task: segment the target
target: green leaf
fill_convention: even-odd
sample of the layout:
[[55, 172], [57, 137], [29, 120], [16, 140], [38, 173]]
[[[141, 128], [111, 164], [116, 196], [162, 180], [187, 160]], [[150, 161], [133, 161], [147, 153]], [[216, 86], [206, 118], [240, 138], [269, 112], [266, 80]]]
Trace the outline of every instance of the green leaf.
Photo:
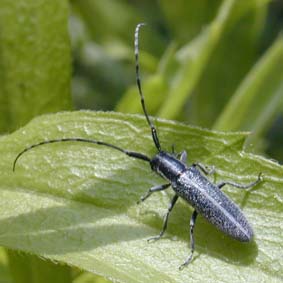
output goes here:
[[80, 275], [73, 280], [73, 283], [108, 283], [112, 282], [102, 277], [89, 272], [82, 272]]
[[0, 130], [5, 131], [15, 129], [21, 125], [23, 125], [33, 117], [43, 113], [65, 109], [70, 109], [70, 82], [71, 68], [70, 45], [68, 34], [68, 1], [44, 1], [22, 0], [17, 1], [1, 0], [0, 5], [0, 118]]
[[12, 280], [8, 264], [8, 259], [7, 254], [5, 249], [1, 247], [0, 250], [0, 282], [7, 283], [12, 283]]
[[144, 162], [130, 158], [120, 152], [106, 147], [77, 143], [65, 143], [45, 145], [28, 152], [19, 159], [15, 173], [12, 172], [12, 164], [17, 154], [27, 146], [41, 141], [55, 138], [78, 137], [91, 138], [115, 144], [120, 147], [144, 153], [151, 156], [156, 152], [144, 117], [114, 113], [92, 112], [80, 111], [41, 116], [13, 134], [1, 137], [0, 142], [1, 157], [0, 196], [0, 244], [6, 247], [37, 254], [55, 261], [60, 261], [103, 276], [119, 282], [162, 282], [280, 282], [283, 278], [282, 254], [280, 249], [282, 238], [282, 200], [283, 168], [276, 163], [242, 151], [246, 133], [224, 133], [193, 128], [180, 123], [162, 120], [156, 122], [163, 150], [169, 150], [174, 142], [177, 151], [188, 150], [189, 163], [198, 161], [217, 168], [215, 181], [228, 180], [245, 183], [255, 180], [259, 172], [264, 172], [264, 181], [253, 190], [248, 192], [225, 187], [225, 192], [242, 207], [255, 230], [255, 241], [246, 244], [235, 241], [222, 234], [200, 217], [195, 230], [196, 244], [195, 260], [182, 273], [177, 269], [189, 253], [189, 241], [188, 226], [192, 209], [183, 201], [178, 202], [169, 220], [169, 227], [165, 237], [157, 242], [148, 244], [146, 239], [160, 231], [163, 215], [172, 196], [172, 191], [156, 194], [139, 206], [135, 202], [152, 186], [164, 182], [161, 178], [152, 173], [149, 166]]
[[[219, 130], [257, 130], [257, 134], [267, 128], [267, 124], [281, 107], [282, 103], [283, 75], [281, 71], [283, 60], [283, 37], [281, 34], [269, 49], [268, 49], [259, 61], [250, 72], [235, 93], [219, 117], [214, 126], [214, 129]], [[236, 115], [238, 119], [234, 119]]]
[[9, 266], [13, 279], [13, 283], [34, 283], [41, 282], [39, 283], [52, 282], [56, 283], [67, 282], [71, 282], [71, 273], [70, 267], [54, 263], [45, 259], [40, 259], [39, 257], [25, 254], [14, 251], [9, 250]]

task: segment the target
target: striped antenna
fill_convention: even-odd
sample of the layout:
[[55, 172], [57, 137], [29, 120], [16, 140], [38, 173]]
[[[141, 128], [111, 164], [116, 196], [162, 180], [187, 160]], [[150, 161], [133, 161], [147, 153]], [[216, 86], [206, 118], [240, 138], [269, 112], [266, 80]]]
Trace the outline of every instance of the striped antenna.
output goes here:
[[135, 47], [135, 52], [136, 72], [136, 81], [138, 88], [139, 93], [144, 114], [146, 118], [148, 125], [150, 126], [153, 140], [156, 147], [159, 152], [161, 151], [161, 147], [159, 141], [156, 129], [153, 123], [149, 117], [146, 109], [145, 104], [144, 98], [141, 86], [140, 72], [139, 63], [139, 31], [141, 27], [145, 25], [145, 23], [140, 23], [136, 26], [135, 33], [134, 45]]

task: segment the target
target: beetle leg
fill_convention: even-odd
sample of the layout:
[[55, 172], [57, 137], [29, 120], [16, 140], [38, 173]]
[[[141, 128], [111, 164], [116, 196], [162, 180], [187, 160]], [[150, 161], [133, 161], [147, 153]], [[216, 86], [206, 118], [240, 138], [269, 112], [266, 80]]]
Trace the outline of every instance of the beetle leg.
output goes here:
[[178, 196], [179, 195], [175, 194], [170, 203], [166, 214], [165, 213], [164, 219], [163, 226], [161, 231], [159, 235], [155, 236], [152, 237], [148, 239], [148, 241], [152, 241], [153, 239], [153, 241], [157, 240], [161, 238], [165, 232], [167, 228], [168, 220], [170, 213], [172, 210], [178, 198]]
[[175, 155], [175, 144], [172, 144], [171, 146], [172, 154]]
[[158, 185], [153, 187], [149, 189], [146, 195], [142, 196], [138, 202], [136, 203], [140, 204], [138, 203], [145, 201], [151, 194], [155, 192], [164, 190], [168, 188], [171, 184], [169, 182], [168, 184]]
[[180, 156], [180, 161], [185, 164], [186, 164], [187, 160], [187, 153], [185, 150], [183, 151], [179, 154]]
[[227, 185], [227, 184], [237, 188], [243, 189], [247, 189], [253, 187], [259, 183], [263, 179], [262, 177], [262, 173], [259, 173], [258, 178], [257, 180], [248, 184], [239, 184], [234, 182], [228, 181], [220, 182], [217, 186], [220, 190], [223, 186]]
[[215, 167], [213, 166], [209, 167], [204, 165], [201, 163], [193, 163], [193, 166], [195, 166], [199, 168], [203, 173], [207, 175], [211, 175], [215, 173]]
[[179, 160], [185, 164], [186, 164], [187, 160], [187, 152], [185, 150], [177, 154], [175, 152], [175, 147], [173, 143], [172, 145], [172, 152], [174, 156], [177, 156], [175, 157], [179, 159]]
[[184, 151], [180, 152], [177, 154], [176, 155], [173, 151], [173, 153], [176, 157], [178, 159], [183, 163], [186, 164], [187, 160], [187, 153], [184, 149]]
[[190, 242], [191, 252], [190, 254], [183, 264], [179, 266], [179, 270], [181, 270], [191, 262], [192, 260], [195, 247], [194, 234], [194, 229], [196, 221], [196, 219], [198, 214], [196, 210], [195, 209], [191, 217], [190, 222]]

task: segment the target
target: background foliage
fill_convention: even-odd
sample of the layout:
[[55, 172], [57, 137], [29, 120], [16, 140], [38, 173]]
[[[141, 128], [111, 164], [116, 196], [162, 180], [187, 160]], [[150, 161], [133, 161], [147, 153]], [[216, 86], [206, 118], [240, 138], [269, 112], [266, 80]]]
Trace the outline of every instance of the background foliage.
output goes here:
[[[0, 282], [103, 282], [105, 280], [81, 270], [88, 270], [118, 282], [172, 282], [225, 281], [225, 274], [239, 282], [282, 281], [282, 228], [275, 224], [282, 223], [282, 167], [266, 159], [241, 151], [244, 145], [247, 152], [253, 152], [283, 162], [282, 98], [283, 94], [283, 40], [282, 36], [283, 8], [282, 1], [255, 0], [249, 1], [223, 0], [206, 1], [190, 0], [130, 1], [114, 0], [94, 1], [0, 0], [0, 128], [3, 134], [1, 141], [1, 224], [0, 243], [10, 250], [0, 250]], [[153, 176], [144, 180], [149, 168], [121, 158], [120, 154], [96, 148], [92, 151], [79, 145], [45, 148], [31, 156], [13, 176], [11, 170], [11, 163], [15, 155], [25, 146], [47, 138], [85, 135], [132, 148], [132, 140], [136, 141], [134, 149], [153, 155], [152, 144], [143, 118], [124, 114], [76, 112], [41, 117], [13, 134], [7, 135], [40, 114], [76, 109], [111, 110], [127, 113], [141, 113], [135, 82], [133, 47], [133, 33], [137, 22], [147, 22], [140, 35], [140, 60], [144, 90], [149, 112], [153, 115], [215, 130], [252, 131], [248, 139], [244, 133], [218, 133], [185, 126], [179, 123], [158, 121], [162, 141], [169, 150], [172, 143], [176, 143], [178, 149], [188, 149], [190, 161], [199, 160], [219, 167], [217, 178], [248, 181], [260, 171], [265, 173], [265, 182], [259, 189], [247, 194], [228, 190], [230, 196], [244, 207], [257, 232], [256, 242], [247, 247], [232, 241], [201, 221], [198, 226], [197, 249], [201, 254], [189, 269], [180, 274], [176, 268], [187, 252], [186, 222], [191, 211], [182, 203], [173, 218], [169, 234], [182, 240], [168, 238], [155, 245], [147, 245], [145, 239], [159, 230], [169, 195], [157, 196], [158, 208], [152, 201], [138, 209], [134, 203], [147, 187], [161, 181]], [[24, 251], [67, 264], [63, 266], [18, 251]], [[122, 253], [128, 263], [118, 261]], [[95, 240], [102, 245], [95, 247]], [[105, 162], [94, 162], [102, 158]]]

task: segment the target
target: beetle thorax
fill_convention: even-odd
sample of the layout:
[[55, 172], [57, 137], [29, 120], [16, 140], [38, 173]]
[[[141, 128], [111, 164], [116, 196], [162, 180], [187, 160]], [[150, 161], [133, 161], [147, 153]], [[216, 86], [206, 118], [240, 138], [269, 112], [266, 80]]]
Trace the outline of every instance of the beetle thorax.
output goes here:
[[154, 156], [150, 162], [151, 167], [153, 171], [157, 172], [157, 173], [171, 182], [173, 182], [186, 170], [186, 166], [179, 160], [173, 155], [162, 151], [158, 153], [158, 154]]

